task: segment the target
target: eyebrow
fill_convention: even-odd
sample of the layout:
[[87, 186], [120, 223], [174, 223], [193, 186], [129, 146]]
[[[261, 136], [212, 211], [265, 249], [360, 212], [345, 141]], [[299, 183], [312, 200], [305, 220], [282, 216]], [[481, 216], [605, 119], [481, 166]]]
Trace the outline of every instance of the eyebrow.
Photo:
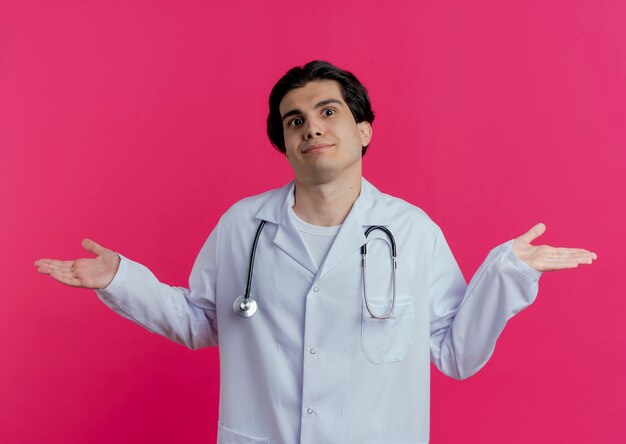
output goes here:
[[[336, 99], [325, 99], [317, 103], [314, 107], [314, 109], [318, 109], [325, 106], [329, 104], [336, 104], [343, 105], [341, 104], [343, 103]], [[285, 113], [281, 118], [283, 121], [287, 118], [296, 115], [302, 114], [302, 111], [298, 109], [294, 109]]]

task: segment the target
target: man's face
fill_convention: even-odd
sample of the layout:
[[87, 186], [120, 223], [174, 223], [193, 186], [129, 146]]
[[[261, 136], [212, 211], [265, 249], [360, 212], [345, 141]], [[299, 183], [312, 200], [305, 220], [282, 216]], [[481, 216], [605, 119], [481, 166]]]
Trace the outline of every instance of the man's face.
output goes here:
[[290, 90], [281, 101], [279, 110], [282, 117], [286, 154], [298, 182], [312, 185], [327, 183], [339, 178], [361, 178], [361, 168], [362, 146], [368, 145], [371, 137], [371, 125], [365, 121], [357, 124], [348, 106], [344, 101], [339, 82], [330, 80], [308, 82], [304, 87]]

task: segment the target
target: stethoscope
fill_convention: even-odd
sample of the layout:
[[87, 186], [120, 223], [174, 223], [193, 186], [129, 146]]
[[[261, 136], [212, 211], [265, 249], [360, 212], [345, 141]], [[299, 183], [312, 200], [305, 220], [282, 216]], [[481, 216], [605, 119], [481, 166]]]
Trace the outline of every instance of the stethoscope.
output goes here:
[[[397, 267], [396, 254], [396, 245], [394, 237], [388, 228], [381, 226], [371, 226], [365, 232], [366, 243], [361, 246], [362, 266], [362, 276], [364, 300], [366, 309], [371, 317], [375, 319], [392, 319], [396, 302], [396, 271]], [[391, 244], [392, 280], [392, 303], [388, 313], [380, 316], [375, 314], [369, 304], [367, 293], [366, 273], [367, 239], [370, 233], [375, 230], [381, 230], [386, 234]], [[257, 312], [258, 306], [257, 302], [251, 295], [251, 288], [255, 257], [259, 238], [266, 221], [262, 220], [256, 232], [251, 252], [246, 287], [244, 295], [238, 297], [234, 302], [234, 310], [237, 315], [243, 318], [249, 318]]]

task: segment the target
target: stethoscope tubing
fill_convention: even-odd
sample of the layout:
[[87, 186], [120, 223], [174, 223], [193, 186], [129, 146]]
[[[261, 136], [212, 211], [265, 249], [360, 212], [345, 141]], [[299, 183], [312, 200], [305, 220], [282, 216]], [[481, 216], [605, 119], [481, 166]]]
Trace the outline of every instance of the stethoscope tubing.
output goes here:
[[[394, 237], [390, 230], [383, 226], [370, 226], [365, 232], [366, 242], [361, 246], [362, 264], [362, 276], [364, 299], [366, 309], [372, 318], [377, 319], [392, 319], [396, 303], [396, 276], [397, 262], [396, 258], [397, 254], [396, 245]], [[369, 304], [367, 293], [367, 286], [366, 273], [367, 239], [370, 233], [375, 230], [380, 230], [384, 232], [389, 239], [391, 246], [392, 276], [392, 304], [389, 311], [384, 315], [380, 316], [375, 314]], [[250, 318], [257, 310], [258, 303], [251, 297], [251, 289], [256, 251], [261, 233], [267, 221], [263, 220], [260, 223], [256, 232], [250, 256], [249, 266], [246, 287], [244, 295], [237, 298], [234, 303], [234, 310], [237, 315], [244, 318]]]
[[260, 235], [266, 222], [265, 220], [262, 220], [256, 232], [254, 241], [251, 253], [248, 274], [246, 288], [244, 295], [245, 299], [249, 299], [251, 290], [252, 279], [255, 259], [256, 251]]
[[[361, 249], [362, 261], [362, 277], [364, 301], [366, 309], [372, 318], [381, 320], [386, 319], [393, 319], [393, 315], [396, 303], [396, 274], [397, 264], [396, 255], [397, 253], [395, 239], [390, 230], [383, 226], [371, 226], [365, 231], [366, 243], [362, 245]], [[366, 276], [367, 262], [366, 258], [367, 254], [367, 239], [370, 233], [375, 230], [380, 230], [384, 232], [389, 239], [391, 246], [392, 285], [392, 303], [388, 312], [384, 315], [380, 316], [375, 314], [369, 303], [369, 300], [367, 294], [367, 281]]]

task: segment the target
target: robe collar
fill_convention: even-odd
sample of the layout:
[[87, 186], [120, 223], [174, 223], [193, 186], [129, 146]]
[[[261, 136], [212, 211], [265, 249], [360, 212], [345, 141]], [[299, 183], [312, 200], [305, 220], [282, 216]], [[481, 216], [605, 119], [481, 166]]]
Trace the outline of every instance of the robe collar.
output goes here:
[[256, 214], [256, 218], [278, 226], [273, 240], [274, 244], [302, 266], [320, 278], [358, 250], [366, 241], [364, 231], [371, 226], [389, 226], [391, 222], [387, 202], [387, 197], [362, 177], [361, 191], [342, 225], [322, 266], [318, 268], [306, 247], [293, 218], [289, 213], [289, 208], [293, 207], [295, 200], [295, 181], [291, 182], [271, 195]]

